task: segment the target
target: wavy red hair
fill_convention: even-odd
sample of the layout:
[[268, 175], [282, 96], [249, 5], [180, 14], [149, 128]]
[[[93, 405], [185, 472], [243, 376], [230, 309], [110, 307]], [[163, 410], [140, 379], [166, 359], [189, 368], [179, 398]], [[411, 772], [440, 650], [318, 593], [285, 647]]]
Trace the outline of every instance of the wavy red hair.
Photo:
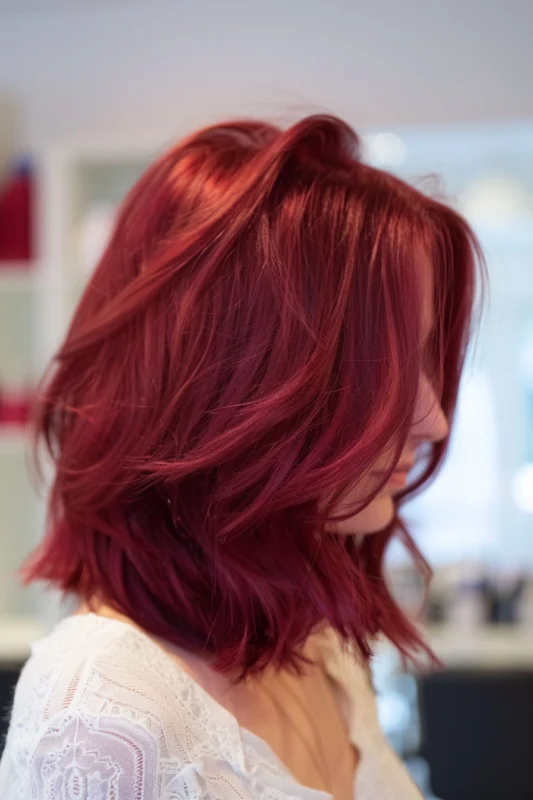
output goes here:
[[[192, 651], [212, 654], [219, 669], [242, 674], [273, 664], [295, 664], [298, 646], [318, 624], [327, 622], [368, 656], [373, 638], [382, 631], [405, 653], [421, 644], [418, 634], [391, 598], [383, 574], [383, 554], [390, 537], [401, 528], [400, 520], [362, 543], [324, 531], [338, 500], [392, 443], [402, 448], [412, 419], [420, 373], [430, 360], [446, 416], [452, 420], [472, 315], [479, 248], [466, 222], [453, 210], [361, 160], [359, 138], [344, 122], [330, 116], [311, 116], [285, 130], [251, 120], [216, 125], [192, 134], [158, 159], [131, 190], [120, 210], [112, 238], [78, 305], [66, 337], [42, 383], [35, 418], [36, 439], [45, 441], [56, 465], [46, 538], [26, 566], [25, 578], [45, 580], [88, 601], [99, 598], [153, 634]], [[436, 321], [427, 346], [421, 344], [421, 269], [434, 271]], [[418, 489], [433, 475], [445, 452], [444, 443], [433, 445]]]

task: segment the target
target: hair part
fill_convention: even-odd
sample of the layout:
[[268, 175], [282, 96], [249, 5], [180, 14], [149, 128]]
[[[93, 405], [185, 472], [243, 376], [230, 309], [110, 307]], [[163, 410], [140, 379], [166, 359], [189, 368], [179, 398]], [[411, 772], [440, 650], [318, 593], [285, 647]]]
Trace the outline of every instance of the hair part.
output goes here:
[[[448, 420], [453, 416], [470, 324], [479, 249], [470, 228], [455, 211], [362, 161], [358, 137], [344, 122], [329, 116], [309, 116], [287, 130], [251, 120], [216, 125], [192, 134], [158, 159], [137, 182], [122, 205], [111, 240], [78, 305], [66, 337], [40, 387], [34, 426], [36, 443], [44, 439], [56, 465], [45, 540], [26, 565], [25, 578], [44, 580], [89, 602], [98, 597], [152, 634], [192, 651], [211, 654], [218, 669], [243, 675], [272, 663], [295, 665], [298, 647], [318, 625], [327, 622], [368, 657], [372, 640], [381, 631], [406, 654], [423, 645], [417, 632], [391, 598], [383, 574], [383, 555], [389, 538], [402, 528], [398, 517], [385, 532], [367, 537], [359, 547], [351, 537], [330, 536], [324, 531], [338, 500], [384, 449], [406, 439], [414, 409], [419, 378], [427, 354], [421, 350], [421, 269], [434, 271], [436, 314], [428, 348]], [[424, 485], [441, 462], [446, 444], [437, 444], [415, 489]]]

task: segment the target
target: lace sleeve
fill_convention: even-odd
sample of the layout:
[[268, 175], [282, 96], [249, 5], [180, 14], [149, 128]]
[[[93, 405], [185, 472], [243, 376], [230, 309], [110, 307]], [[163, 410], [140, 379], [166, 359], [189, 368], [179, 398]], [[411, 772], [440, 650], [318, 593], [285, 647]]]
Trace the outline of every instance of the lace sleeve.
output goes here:
[[144, 727], [123, 717], [98, 717], [80, 713], [62, 712], [49, 721], [39, 737], [28, 765], [29, 778], [28, 795], [36, 800], [132, 800], [158, 800], [161, 796], [158, 789], [158, 750], [156, 741]]
[[144, 725], [121, 716], [98, 717], [79, 712], [74, 714], [63, 712], [49, 722], [39, 737], [28, 765], [29, 769], [27, 791], [13, 796], [30, 797], [34, 800], [253, 800], [229, 766], [209, 756], [194, 764], [178, 765], [175, 759], [161, 758], [158, 742]]
[[0, 800], [194, 800], [283, 800], [300, 795], [293, 779], [244, 736], [235, 719], [146, 637], [120, 621], [89, 616], [66, 619], [47, 638], [35, 644], [17, 685], [6, 744], [0, 762]]

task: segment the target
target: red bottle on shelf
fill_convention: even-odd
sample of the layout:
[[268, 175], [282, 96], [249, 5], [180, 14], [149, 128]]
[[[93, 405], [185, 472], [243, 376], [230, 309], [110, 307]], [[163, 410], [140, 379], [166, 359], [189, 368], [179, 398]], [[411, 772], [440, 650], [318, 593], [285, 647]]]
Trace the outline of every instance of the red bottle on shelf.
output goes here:
[[33, 210], [34, 190], [33, 172], [29, 160], [24, 159], [17, 162], [0, 187], [0, 269], [3, 262], [18, 262], [22, 266], [30, 263], [34, 256], [33, 237]]
[[28, 422], [30, 409], [30, 403], [31, 397], [29, 389], [25, 387], [20, 387], [17, 389], [4, 387], [0, 387], [0, 433], [3, 426], [24, 426]]
[[0, 435], [4, 426], [13, 427], [25, 426], [29, 419], [30, 413], [30, 409], [34, 393], [34, 387], [31, 378], [26, 374], [22, 373], [14, 377], [6, 379], [6, 375], [0, 378]]

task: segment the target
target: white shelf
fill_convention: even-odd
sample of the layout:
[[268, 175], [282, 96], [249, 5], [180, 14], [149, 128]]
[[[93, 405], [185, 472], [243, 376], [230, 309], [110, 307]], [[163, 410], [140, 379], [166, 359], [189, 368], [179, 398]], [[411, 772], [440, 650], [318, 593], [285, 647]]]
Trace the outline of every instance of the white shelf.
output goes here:
[[[496, 670], [533, 670], [533, 629], [526, 625], [506, 625], [502, 624], [462, 626], [451, 624], [421, 626], [420, 630], [424, 639], [447, 669]], [[390, 671], [390, 665], [399, 665], [400, 657], [398, 651], [388, 640], [382, 639], [376, 652]]]
[[0, 456], [24, 455], [27, 452], [29, 439], [28, 438], [27, 428], [23, 425], [0, 425]]
[[489, 625], [466, 627], [446, 624], [441, 626], [433, 626], [429, 629], [428, 641], [438, 657], [450, 668], [515, 669], [533, 669], [533, 629], [517, 625]]
[[28, 291], [33, 289], [35, 284], [35, 266], [33, 262], [28, 264], [24, 263], [20, 265], [12, 262], [0, 262], [0, 292], [13, 292]]

